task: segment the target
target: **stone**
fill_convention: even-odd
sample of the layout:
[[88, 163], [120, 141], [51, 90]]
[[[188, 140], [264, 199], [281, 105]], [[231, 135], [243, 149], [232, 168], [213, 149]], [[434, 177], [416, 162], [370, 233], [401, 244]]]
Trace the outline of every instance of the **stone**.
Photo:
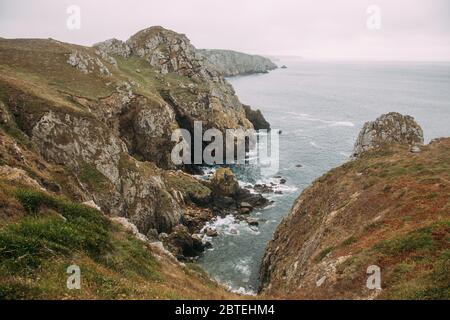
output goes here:
[[246, 222], [251, 226], [258, 226], [259, 224], [258, 219], [252, 217], [248, 217], [247, 219], [246, 217]]
[[391, 144], [399, 144], [411, 146], [418, 145], [422, 145], [424, 141], [422, 128], [416, 123], [413, 117], [406, 115], [402, 115], [396, 112], [392, 112], [381, 116], [372, 122], [366, 122], [359, 134], [354, 147], [353, 156], [357, 157], [364, 152], [369, 150]]
[[171, 252], [181, 260], [185, 257], [194, 257], [199, 255], [204, 249], [201, 239], [196, 238], [191, 235], [186, 227], [182, 225], [177, 225], [173, 230], [165, 240], [164, 238], [164, 242], [168, 247]]
[[218, 235], [218, 233], [216, 229], [208, 228], [205, 230], [205, 234], [209, 237], [217, 237]]
[[222, 168], [217, 169], [213, 176], [211, 177], [210, 181], [212, 190], [215, 195], [230, 197], [234, 197], [239, 189], [239, 185], [237, 180], [233, 172], [228, 168], [220, 167]]
[[101, 211], [101, 208], [92, 200], [85, 202], [82, 203], [87, 206], [95, 209], [99, 211]]
[[259, 109], [257, 110], [252, 110], [250, 106], [246, 105], [243, 105], [247, 119], [252, 123], [255, 130], [269, 130], [271, 129], [270, 124], [264, 117]]
[[129, 46], [124, 42], [114, 38], [95, 44], [94, 43], [94, 47], [99, 49], [101, 51], [111, 55], [116, 55], [120, 56], [124, 58], [128, 58], [131, 54], [131, 50]]
[[252, 209], [253, 207], [250, 203], [246, 202], [241, 202], [240, 205], [241, 208], [248, 208]]

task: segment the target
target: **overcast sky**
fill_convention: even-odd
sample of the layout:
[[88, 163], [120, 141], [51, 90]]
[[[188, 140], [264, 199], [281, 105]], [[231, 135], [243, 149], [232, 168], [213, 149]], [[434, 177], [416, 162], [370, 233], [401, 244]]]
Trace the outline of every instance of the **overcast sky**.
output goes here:
[[[297, 55], [312, 59], [366, 59], [389, 60], [450, 60], [450, 0], [238, 0], [103, 0], [38, 0], [0, 0], [0, 37], [11, 38], [53, 38], [63, 41], [88, 45], [113, 37], [124, 40], [139, 30], [154, 25], [159, 25], [187, 35], [197, 48], [222, 48], [253, 53], [277, 55]], [[65, 12], [69, 5], [78, 5], [81, 10], [81, 30], [69, 30], [65, 24], [69, 15]], [[369, 30], [366, 25], [368, 17], [366, 10], [371, 5], [377, 5], [381, 10], [381, 30]]]

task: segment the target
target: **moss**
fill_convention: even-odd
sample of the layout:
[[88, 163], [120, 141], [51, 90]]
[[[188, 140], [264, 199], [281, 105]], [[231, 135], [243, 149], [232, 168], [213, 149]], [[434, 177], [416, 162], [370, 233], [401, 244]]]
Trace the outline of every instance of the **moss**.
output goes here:
[[110, 181], [97, 169], [92, 165], [84, 163], [81, 167], [79, 176], [80, 180], [88, 185], [91, 190], [97, 191], [101, 191], [109, 188]]
[[435, 243], [432, 236], [432, 232], [436, 227], [436, 225], [424, 228], [412, 232], [405, 235], [401, 235], [391, 239], [384, 240], [380, 242], [375, 246], [375, 250], [387, 255], [394, 256], [401, 255], [406, 253], [415, 252], [421, 252], [430, 250], [434, 249]]
[[315, 262], [317, 263], [322, 261], [328, 254], [332, 252], [335, 248], [334, 246], [330, 246], [319, 252], [319, 253], [314, 259]]
[[351, 236], [349, 237], [343, 241], [342, 240], [341, 246], [348, 246], [356, 242], [357, 240], [358, 239], [354, 236]]

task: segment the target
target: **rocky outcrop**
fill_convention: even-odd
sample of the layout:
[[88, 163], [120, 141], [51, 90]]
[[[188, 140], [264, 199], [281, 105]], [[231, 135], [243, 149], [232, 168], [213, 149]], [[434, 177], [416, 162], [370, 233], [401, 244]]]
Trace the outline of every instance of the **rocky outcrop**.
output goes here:
[[95, 44], [94, 43], [94, 47], [99, 49], [101, 51], [106, 53], [110, 55], [115, 55], [120, 56], [124, 58], [128, 58], [131, 54], [131, 50], [129, 46], [124, 42], [114, 38]]
[[354, 148], [353, 155], [357, 156], [366, 151], [375, 148], [388, 144], [396, 143], [397, 144], [403, 144], [411, 146], [418, 145], [422, 145], [424, 141], [422, 128], [415, 122], [413, 117], [406, 115], [405, 116], [395, 112], [392, 112], [381, 116], [374, 121], [365, 123], [356, 141]]
[[264, 117], [262, 113], [259, 109], [255, 110], [252, 110], [250, 106], [246, 105], [243, 105], [247, 119], [251, 122], [255, 130], [260, 130], [264, 129], [265, 130], [269, 130], [271, 129], [270, 124]]
[[[366, 124], [360, 136], [364, 138], [368, 134], [378, 147], [365, 149], [364, 153], [341, 166], [330, 171], [307, 187], [295, 202], [290, 211], [277, 228], [266, 249], [260, 270], [261, 286], [260, 291], [264, 296], [293, 299], [441, 299], [448, 296], [448, 282], [438, 280], [446, 271], [442, 267], [446, 262], [444, 238], [450, 234], [446, 194], [450, 188], [448, 181], [450, 170], [442, 168], [442, 163], [450, 161], [449, 156], [450, 139], [442, 139], [421, 147], [421, 152], [412, 154], [409, 144], [422, 142], [422, 129], [409, 117], [389, 113], [373, 123]], [[373, 270], [380, 270], [381, 286], [373, 286]]]
[[266, 73], [277, 68], [277, 66], [270, 59], [257, 55], [251, 55], [229, 50], [216, 50], [205, 49], [199, 50], [199, 54], [203, 56], [211, 66], [225, 77], [250, 74], [261, 73]]
[[211, 205], [213, 209], [223, 215], [226, 214], [241, 214], [243, 213], [248, 214], [255, 208], [262, 208], [268, 204], [268, 200], [258, 193], [252, 193], [248, 190], [240, 187], [238, 182], [233, 172], [228, 168], [223, 167], [218, 169], [210, 179], [208, 186], [211, 190], [212, 194], [212, 200]]
[[[0, 64], [8, 66], [14, 61], [8, 71], [0, 74], [0, 126], [15, 138], [7, 147], [11, 161], [3, 162], [11, 168], [7, 175], [22, 177], [22, 170], [30, 170], [30, 162], [23, 163], [21, 148], [16, 143], [22, 143], [37, 153], [36, 157], [61, 168], [61, 176], [71, 177], [70, 190], [53, 181], [51, 176], [35, 180], [39, 185], [52, 191], [75, 195], [78, 200], [96, 205], [107, 214], [126, 218], [137, 226], [139, 232], [151, 238], [157, 237], [159, 233], [171, 234], [179, 224], [186, 224], [190, 233], [198, 231], [201, 224], [213, 216], [211, 197], [215, 189], [207, 184], [176, 170], [169, 156], [174, 143], [170, 138], [174, 129], [183, 128], [192, 131], [194, 121], [203, 121], [203, 129], [253, 128], [231, 86], [217, 70], [211, 69], [184, 35], [158, 27], [152, 27], [137, 33], [125, 42], [113, 39], [97, 44], [92, 48], [68, 44], [53, 40], [0, 40]], [[33, 77], [23, 77], [23, 72], [15, 72], [16, 68], [29, 72]], [[238, 190], [233, 203], [238, 206]], [[18, 162], [22, 163], [20, 169], [14, 169]], [[46, 83], [36, 79], [49, 79]]]

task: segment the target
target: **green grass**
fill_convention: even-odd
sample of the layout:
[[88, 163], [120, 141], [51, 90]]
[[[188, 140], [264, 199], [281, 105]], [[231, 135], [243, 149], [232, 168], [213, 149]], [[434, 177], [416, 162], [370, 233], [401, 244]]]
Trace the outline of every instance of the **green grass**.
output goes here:
[[[95, 209], [32, 189], [19, 188], [13, 193], [29, 215], [16, 223], [9, 224], [0, 229], [0, 272], [2, 276], [0, 283], [0, 298], [7, 299], [34, 298], [64, 293], [64, 280], [66, 276], [65, 271], [68, 265], [75, 263], [83, 266], [82, 273], [84, 283], [97, 288], [97, 294], [104, 298], [114, 298], [136, 294], [137, 290], [123, 283], [122, 278], [139, 283], [141, 281], [163, 281], [158, 270], [160, 266], [144, 243], [123, 231], [120, 226], [112, 223]], [[97, 272], [100, 268], [107, 272]], [[28, 279], [39, 279], [32, 282]], [[87, 265], [85, 261], [93, 261]]]
[[83, 164], [80, 171], [79, 177], [81, 181], [85, 183], [93, 190], [97, 191], [101, 191], [107, 189], [109, 189], [109, 180], [97, 169], [93, 166], [89, 164], [85, 163], [83, 163]]
[[398, 236], [392, 239], [384, 240], [380, 242], [375, 246], [375, 250], [389, 256], [395, 256], [408, 253], [415, 252], [415, 253], [422, 252], [426, 252], [434, 249], [435, 243], [432, 234], [433, 230], [440, 224], [435, 225], [423, 228], [420, 229], [405, 235]]
[[315, 262], [319, 262], [323, 260], [328, 254], [332, 252], [335, 248], [334, 246], [329, 246], [323, 250], [314, 258]]
[[348, 246], [356, 242], [357, 240], [358, 239], [354, 236], [351, 236], [349, 237], [343, 241], [342, 240], [341, 246]]
[[109, 233], [110, 222], [95, 209], [76, 203], [71, 202], [64, 199], [51, 196], [45, 193], [29, 189], [17, 189], [16, 197], [30, 215], [18, 223], [8, 225], [0, 230], [0, 269], [13, 273], [32, 270], [40, 267], [43, 260], [59, 255], [70, 255], [77, 251], [83, 252], [94, 259], [98, 259], [112, 245]]

